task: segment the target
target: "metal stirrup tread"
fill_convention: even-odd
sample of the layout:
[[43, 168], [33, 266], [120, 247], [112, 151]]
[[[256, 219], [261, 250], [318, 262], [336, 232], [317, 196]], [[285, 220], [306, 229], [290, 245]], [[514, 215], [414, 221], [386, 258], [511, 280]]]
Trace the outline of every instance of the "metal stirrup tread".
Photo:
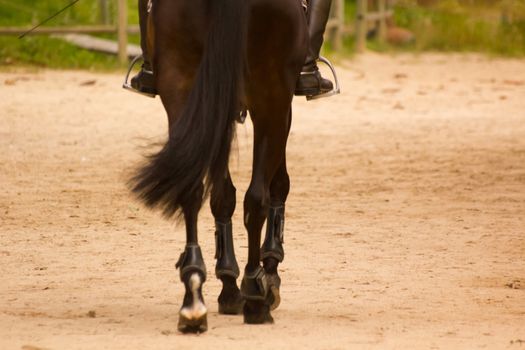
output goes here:
[[180, 267], [180, 278], [184, 283], [184, 277], [189, 273], [193, 272], [197, 272], [201, 274], [203, 278], [203, 283], [206, 279], [206, 269], [203, 258], [200, 246], [196, 244], [187, 244], [184, 251], [180, 256], [175, 266], [178, 270]]
[[[140, 91], [132, 87], [130, 81], [129, 82], [129, 77], [136, 63], [143, 59], [143, 55], [138, 55], [131, 61], [122, 87], [127, 90], [136, 93], [143, 95], [148, 97], [155, 98], [156, 94], [153, 94], [145, 92]], [[153, 74], [153, 72], [151, 71], [147, 71], [145, 72]]]
[[335, 86], [333, 90], [325, 93], [322, 93], [314, 95], [307, 95], [306, 98], [308, 101], [318, 99], [335, 95], [340, 94], [340, 86], [336, 72], [334, 67], [330, 61], [324, 57], [320, 56], [318, 60], [316, 61], [326, 64], [329, 68], [334, 78]]

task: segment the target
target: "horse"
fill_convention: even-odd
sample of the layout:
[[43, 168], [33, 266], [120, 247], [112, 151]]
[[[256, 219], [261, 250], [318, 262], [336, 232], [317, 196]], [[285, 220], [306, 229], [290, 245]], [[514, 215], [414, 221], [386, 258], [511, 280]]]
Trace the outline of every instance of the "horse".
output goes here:
[[[179, 218], [184, 220], [186, 232], [186, 246], [176, 265], [185, 288], [185, 295], [179, 314], [178, 329], [182, 332], [203, 332], [207, 330], [207, 312], [202, 293], [202, 288], [207, 276], [204, 260], [198, 243], [197, 220], [203, 201], [209, 196], [216, 227], [216, 276], [223, 283], [218, 300], [220, 314], [243, 314], [245, 324], [273, 323], [271, 311], [280, 304], [278, 266], [284, 258], [283, 239], [285, 204], [290, 188], [290, 182], [286, 164], [286, 146], [292, 118], [292, 103], [295, 85], [305, 59], [308, 43], [306, 18], [301, 0], [194, 0], [190, 1], [156, 0], [151, 5], [148, 23], [148, 40], [158, 92], [168, 117], [168, 138], [161, 150], [149, 157], [147, 162], [137, 170], [131, 181], [132, 190], [147, 207], [161, 210], [166, 218]], [[237, 119], [248, 110], [254, 131], [253, 160], [251, 181], [244, 198], [244, 224], [248, 234], [248, 256], [240, 288], [237, 283], [240, 272], [234, 253], [231, 218], [236, 206], [236, 191], [231, 178], [228, 163]], [[264, 241], [261, 248], [261, 232], [266, 219], [267, 225]]]

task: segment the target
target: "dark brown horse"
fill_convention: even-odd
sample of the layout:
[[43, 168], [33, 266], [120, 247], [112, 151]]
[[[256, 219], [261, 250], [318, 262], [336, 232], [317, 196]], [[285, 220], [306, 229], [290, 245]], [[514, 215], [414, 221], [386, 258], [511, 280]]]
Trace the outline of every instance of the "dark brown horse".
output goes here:
[[[284, 207], [289, 190], [285, 151], [292, 115], [291, 105], [297, 78], [304, 62], [308, 43], [306, 19], [300, 0], [154, 0], [150, 15], [149, 36], [157, 87], [169, 119], [169, 138], [160, 152], [152, 156], [133, 179], [133, 190], [147, 206], [162, 209], [167, 218], [181, 214], [185, 221], [187, 244], [177, 264], [186, 291], [179, 317], [179, 331], [199, 332], [207, 330], [206, 311], [202, 295], [202, 285], [206, 278], [206, 271], [197, 236], [197, 219], [203, 200], [211, 192], [211, 209], [216, 221], [217, 263], [215, 273], [224, 285], [219, 298], [219, 312], [230, 314], [244, 313], [245, 323], [264, 323], [273, 321], [269, 311], [280, 303], [277, 267], [284, 257], [283, 247]], [[253, 168], [251, 182], [244, 199], [244, 223], [248, 233], [249, 252], [240, 291], [236, 282], [240, 272], [234, 255], [231, 219], [236, 205], [235, 190], [228, 168], [230, 148], [236, 122], [242, 110], [248, 110], [254, 127]], [[261, 249], [261, 232], [264, 221], [268, 220], [265, 240]]]

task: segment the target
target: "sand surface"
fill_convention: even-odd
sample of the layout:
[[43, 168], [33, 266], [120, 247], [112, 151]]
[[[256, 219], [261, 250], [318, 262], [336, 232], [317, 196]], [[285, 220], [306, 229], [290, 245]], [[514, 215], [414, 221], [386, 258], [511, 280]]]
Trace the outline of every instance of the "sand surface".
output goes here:
[[[340, 96], [309, 103], [299, 98], [294, 103], [294, 120], [288, 148], [288, 163], [292, 184], [287, 210], [281, 307], [273, 313], [275, 325], [246, 326], [240, 317], [218, 315], [216, 299], [221, 285], [210, 272], [204, 293], [209, 310], [209, 332], [196, 336], [182, 336], [175, 330], [183, 289], [174, 266], [184, 244], [183, 228], [143, 208], [127, 191], [126, 180], [150, 142], [163, 141], [168, 127], [160, 99], [150, 99], [121, 90], [122, 75], [64, 71], [0, 72], [0, 349], [408, 349], [525, 349], [525, 62], [468, 55], [379, 56], [368, 54], [337, 64], [344, 91]], [[241, 209], [251, 166], [252, 129], [249, 122], [239, 127], [231, 166]], [[213, 220], [206, 204], [200, 217], [200, 237], [209, 272], [214, 270]], [[239, 209], [234, 217], [235, 243], [240, 263], [245, 263], [247, 241]]]

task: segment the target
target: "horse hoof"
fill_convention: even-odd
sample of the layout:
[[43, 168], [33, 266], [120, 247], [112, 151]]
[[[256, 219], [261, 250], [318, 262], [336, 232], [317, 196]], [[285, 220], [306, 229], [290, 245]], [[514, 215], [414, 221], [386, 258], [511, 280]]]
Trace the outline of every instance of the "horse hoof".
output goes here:
[[270, 304], [270, 310], [274, 310], [279, 306], [281, 301], [279, 287], [278, 287], [274, 285], [270, 286], [270, 299], [271, 303]]
[[204, 315], [199, 318], [195, 319], [189, 319], [182, 315], [179, 315], [178, 330], [183, 333], [203, 333], [207, 331], [207, 315]]
[[244, 306], [244, 301], [241, 297], [241, 300], [237, 300], [228, 302], [219, 303], [219, 313], [222, 315], [240, 315]]
[[236, 278], [229, 276], [222, 276], [220, 278], [223, 284], [223, 288], [218, 298], [219, 310], [219, 314], [233, 315], [237, 315], [242, 313], [244, 304], [245, 302], [238, 287], [236, 283]]
[[202, 300], [202, 296], [200, 292], [202, 281], [199, 273], [193, 273], [190, 277], [187, 283], [187, 287], [192, 294], [187, 293], [185, 297], [185, 302], [192, 301], [183, 306], [179, 312], [178, 330], [183, 333], [201, 333], [207, 331], [207, 309]]
[[219, 314], [228, 315], [237, 315], [241, 314], [243, 309], [244, 304], [244, 300], [243, 302], [232, 304], [219, 304]]
[[244, 323], [249, 324], [259, 324], [274, 323], [274, 320], [270, 313], [270, 306], [263, 302], [246, 301], [243, 309], [244, 317]]
[[277, 273], [267, 273], [267, 279], [269, 288], [269, 292], [268, 299], [270, 306], [270, 310], [274, 310], [279, 306], [281, 301], [280, 294], [280, 286], [281, 282], [280, 278]]
[[224, 297], [221, 292], [221, 294], [219, 297], [219, 314], [232, 315], [237, 315], [242, 313], [245, 302], [240, 293], [237, 293], [236, 295], [228, 297]]

